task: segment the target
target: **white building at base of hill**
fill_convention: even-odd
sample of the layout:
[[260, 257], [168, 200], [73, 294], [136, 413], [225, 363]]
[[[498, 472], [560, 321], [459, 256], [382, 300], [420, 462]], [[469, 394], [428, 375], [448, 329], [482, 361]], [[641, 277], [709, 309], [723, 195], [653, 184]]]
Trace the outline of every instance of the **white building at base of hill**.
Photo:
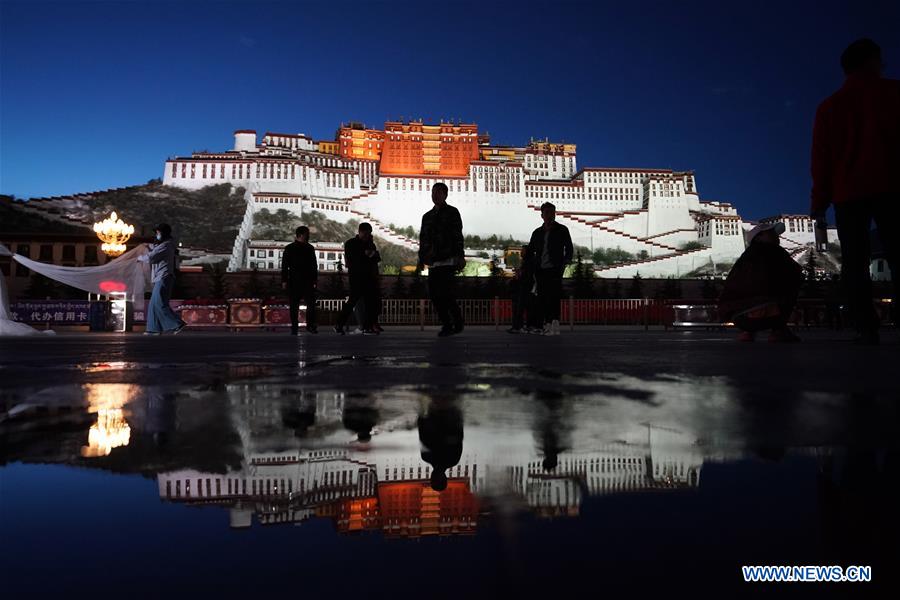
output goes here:
[[[693, 173], [661, 169], [619, 168], [585, 168], [572, 173], [547, 168], [543, 158], [522, 150], [522, 157], [471, 161], [465, 176], [380, 174], [377, 160], [347, 158], [319, 151], [318, 144], [303, 135], [267, 134], [262, 144], [257, 144], [255, 131], [236, 131], [234, 149], [219, 153], [202, 152], [165, 161], [163, 184], [195, 190], [224, 182], [247, 189], [247, 211], [234, 245], [229, 270], [246, 268], [255, 211], [285, 209], [299, 216], [312, 209], [342, 223], [353, 219], [370, 221], [380, 237], [413, 249], [417, 242], [397, 233], [393, 229], [420, 226], [422, 215], [433, 207], [429, 191], [434, 183], [443, 182], [450, 188], [448, 202], [460, 210], [466, 234], [529, 240], [532, 231], [541, 224], [539, 208], [545, 201], [555, 204], [559, 221], [568, 227], [575, 244], [589, 249], [618, 248], [639, 257], [635, 262], [597, 271], [599, 276], [624, 277], [639, 273], [643, 276], [675, 276], [708, 262], [731, 263], [744, 251], [743, 226], [735, 209], [730, 204], [701, 201]], [[574, 155], [566, 165], [574, 171]]]

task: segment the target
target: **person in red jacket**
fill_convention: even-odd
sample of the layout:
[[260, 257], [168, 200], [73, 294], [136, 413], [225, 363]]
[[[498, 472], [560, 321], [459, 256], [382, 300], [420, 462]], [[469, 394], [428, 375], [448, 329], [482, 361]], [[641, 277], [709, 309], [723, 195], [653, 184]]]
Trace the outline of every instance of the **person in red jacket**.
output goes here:
[[841, 64], [847, 78], [841, 88], [821, 103], [816, 112], [813, 134], [811, 169], [812, 173], [811, 214], [819, 227], [825, 227], [825, 211], [833, 203], [842, 252], [842, 276], [850, 309], [859, 331], [858, 343], [878, 344], [878, 321], [872, 301], [869, 242], [871, 224], [874, 219], [887, 254], [887, 258], [892, 274], [894, 292], [893, 305], [897, 306], [900, 275], [898, 256], [898, 230], [900, 226], [900, 81], [882, 78], [883, 65], [879, 46], [869, 39], [862, 39], [851, 44], [841, 55]]

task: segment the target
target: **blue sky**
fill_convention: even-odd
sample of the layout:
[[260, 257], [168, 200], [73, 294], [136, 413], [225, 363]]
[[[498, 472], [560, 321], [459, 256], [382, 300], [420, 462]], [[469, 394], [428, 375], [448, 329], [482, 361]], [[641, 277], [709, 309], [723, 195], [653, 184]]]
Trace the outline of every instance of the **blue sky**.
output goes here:
[[396, 116], [474, 120], [499, 143], [522, 144], [531, 136], [577, 142], [579, 166], [669, 167], [695, 170], [702, 198], [734, 202], [745, 218], [808, 210], [808, 154], [815, 105], [840, 85], [839, 54], [851, 40], [868, 35], [883, 46], [888, 77], [900, 78], [900, 2], [463, 2], [57, 2], [1, 2], [0, 7], [0, 193], [26, 197], [73, 193], [141, 183], [161, 175], [166, 156], [230, 148], [234, 128], [295, 132], [331, 139], [340, 121], [359, 120], [376, 126]]

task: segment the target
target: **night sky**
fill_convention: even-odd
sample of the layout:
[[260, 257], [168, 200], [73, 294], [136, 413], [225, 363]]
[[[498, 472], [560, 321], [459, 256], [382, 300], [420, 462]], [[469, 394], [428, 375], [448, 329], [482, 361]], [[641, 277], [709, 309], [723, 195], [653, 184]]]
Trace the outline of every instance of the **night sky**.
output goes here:
[[0, 193], [29, 197], [82, 192], [141, 183], [162, 175], [164, 159], [196, 150], [229, 150], [234, 128], [306, 133], [317, 139], [332, 139], [341, 121], [357, 120], [380, 127], [386, 119], [405, 117], [474, 121], [499, 144], [525, 144], [531, 136], [578, 143], [578, 165], [694, 169], [702, 199], [733, 202], [745, 218], [808, 210], [810, 133], [816, 104], [840, 85], [839, 54], [854, 38], [871, 37], [883, 47], [888, 76], [900, 79], [900, 2], [480, 2], [359, 3], [163, 2], [6, 2], [0, 3]]

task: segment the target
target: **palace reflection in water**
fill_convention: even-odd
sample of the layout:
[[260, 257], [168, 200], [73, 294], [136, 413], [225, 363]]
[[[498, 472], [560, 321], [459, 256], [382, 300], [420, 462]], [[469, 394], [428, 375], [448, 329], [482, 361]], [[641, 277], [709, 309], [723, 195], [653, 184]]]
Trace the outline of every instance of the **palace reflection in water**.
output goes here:
[[[732, 582], [741, 563], [766, 559], [801, 564], [871, 564], [883, 574], [900, 530], [896, 514], [900, 461], [890, 436], [891, 398], [848, 398], [820, 393], [790, 398], [756, 398], [720, 379], [639, 379], [607, 374], [558, 379], [551, 388], [526, 390], [491, 385], [491, 369], [479, 366], [481, 383], [440, 390], [404, 386], [358, 392], [304, 387], [294, 378], [242, 373], [257, 378], [170, 387], [97, 382], [0, 391], [3, 499], [0, 528], [10, 543], [0, 555], [26, 589], [46, 559], [64, 565], [66, 580], [91, 581], [101, 573], [119, 572], [123, 581], [142, 576], [148, 564], [191, 565], [173, 577], [179, 590], [207, 591], [203, 583], [229, 569], [274, 570], [270, 590], [282, 590], [297, 568], [293, 556], [303, 556], [303, 588], [315, 596], [352, 590], [354, 582], [341, 580], [346, 563], [370, 579], [401, 564], [409, 567], [415, 587], [431, 583], [429, 565], [438, 560], [449, 570], [466, 568], [474, 560], [486, 566], [475, 575], [484, 592], [517, 589], [519, 596], [551, 594], [562, 576], [587, 585], [601, 564], [605, 575], [640, 581], [648, 555], [665, 555], [659, 576], [645, 583], [664, 586], [700, 560], [724, 583]], [[96, 551], [115, 546], [124, 552], [95, 561]], [[246, 594], [259, 582], [230, 578]], [[865, 426], [860, 408], [882, 416]], [[37, 534], [49, 544], [30, 544]], [[403, 540], [418, 540], [420, 551]]]
[[[330, 518], [339, 532], [378, 530], [389, 536], [408, 537], [472, 533], [499, 503], [545, 517], [576, 517], [586, 496], [698, 486], [705, 454], [693, 433], [641, 421], [624, 426], [630, 415], [595, 399], [568, 400], [558, 393], [540, 392], [528, 395], [485, 387], [437, 392], [401, 388], [358, 394], [330, 391], [311, 391], [276, 383], [253, 382], [220, 385], [189, 390], [102, 383], [32, 390], [29, 396], [4, 399], [12, 416], [5, 424], [12, 460], [72, 463], [124, 472], [153, 473], [163, 500], [191, 506], [217, 506], [229, 509], [231, 527], [304, 522], [313, 518]], [[78, 456], [68, 450], [76, 444], [80, 441]]]
[[[541, 516], [576, 516], [585, 495], [698, 486], [703, 457], [692, 438], [647, 426], [638, 426], [645, 443], [608, 443], [591, 450], [572, 450], [560, 445], [565, 425], [551, 414], [561, 409], [543, 407], [548, 413], [536, 433], [509, 431], [483, 424], [465, 426], [456, 398], [430, 397], [408, 414], [395, 404], [396, 415], [378, 423], [378, 401], [349, 399], [340, 394], [313, 394], [295, 407], [275, 409], [270, 399], [261, 399], [260, 391], [234, 386], [229, 392], [242, 445], [241, 468], [219, 473], [185, 469], [158, 474], [159, 496], [170, 501], [198, 505], [214, 504], [230, 508], [232, 527], [250, 527], [254, 514], [260, 524], [299, 523], [314, 517], [332, 518], [338, 531], [380, 530], [391, 536], [409, 536], [471, 533], [494, 499], [524, 507]], [[265, 432], [278, 417], [300, 437], [284, 440], [275, 435], [255, 436], [254, 422]], [[357, 438], [351, 440], [346, 431], [357, 429]]]

